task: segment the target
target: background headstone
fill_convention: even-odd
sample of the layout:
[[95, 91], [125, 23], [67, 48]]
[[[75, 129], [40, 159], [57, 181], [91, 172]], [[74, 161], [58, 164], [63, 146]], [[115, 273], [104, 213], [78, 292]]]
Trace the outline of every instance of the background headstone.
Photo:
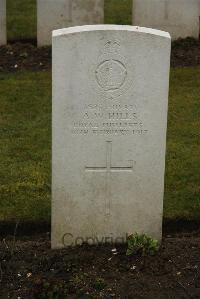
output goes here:
[[49, 45], [51, 44], [52, 34], [52, 30], [59, 29], [65, 27], [80, 25], [93, 24], [104, 24], [104, 0], [42, 0], [37, 0], [37, 32], [38, 46]]
[[173, 39], [190, 37], [199, 38], [199, 26], [200, 4], [200, 0], [133, 0], [133, 25], [150, 27], [151, 28], [162, 30], [169, 32], [172, 38]]
[[160, 240], [162, 232], [162, 221], [166, 138], [170, 57], [170, 37], [168, 33], [140, 27], [109, 25], [90, 26], [76, 27], [54, 31], [53, 36], [53, 148], [52, 215], [52, 247], [57, 248], [83, 241], [100, 242], [111, 242], [124, 241], [127, 233], [144, 232]]
[[0, 0], [0, 45], [5, 45], [7, 42], [6, 25], [6, 0]]

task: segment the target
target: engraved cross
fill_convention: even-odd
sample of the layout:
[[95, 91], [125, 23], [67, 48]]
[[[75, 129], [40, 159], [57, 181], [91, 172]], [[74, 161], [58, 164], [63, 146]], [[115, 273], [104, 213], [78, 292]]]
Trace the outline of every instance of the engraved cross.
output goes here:
[[106, 197], [105, 201], [106, 215], [110, 215], [111, 195], [111, 173], [118, 172], [132, 172], [133, 170], [133, 162], [132, 160], [128, 161], [130, 162], [130, 165], [121, 167], [112, 166], [112, 141], [106, 141], [106, 165], [101, 167], [102, 166], [98, 166], [90, 167], [86, 166], [85, 169], [88, 172], [102, 172], [106, 173]]

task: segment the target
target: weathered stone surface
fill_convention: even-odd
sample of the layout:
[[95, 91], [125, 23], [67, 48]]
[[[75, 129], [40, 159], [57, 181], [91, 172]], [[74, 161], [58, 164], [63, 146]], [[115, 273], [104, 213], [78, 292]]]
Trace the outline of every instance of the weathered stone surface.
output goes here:
[[0, 0], [0, 45], [5, 45], [7, 42], [6, 25], [6, 0]]
[[173, 39], [190, 37], [199, 38], [199, 27], [200, 5], [200, 0], [133, 0], [133, 24], [139, 26], [144, 26], [169, 32], [172, 38]]
[[111, 242], [124, 241], [127, 233], [144, 232], [158, 239], [161, 239], [162, 221], [166, 137], [170, 56], [170, 37], [168, 33], [140, 27], [109, 25], [75, 27], [54, 31], [53, 36], [53, 152], [52, 167], [53, 171], [52, 190], [52, 248], [58, 248], [83, 241], [98, 242]]
[[37, 32], [38, 46], [50, 45], [52, 37], [52, 30], [59, 29], [65, 27], [78, 26], [76, 25], [103, 24], [104, 22], [104, 0], [55, 0], [37, 0]]

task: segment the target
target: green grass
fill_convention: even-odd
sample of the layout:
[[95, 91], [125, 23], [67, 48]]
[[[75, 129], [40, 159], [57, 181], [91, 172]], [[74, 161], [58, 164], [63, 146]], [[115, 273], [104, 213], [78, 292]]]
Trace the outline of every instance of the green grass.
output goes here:
[[169, 109], [168, 130], [166, 177], [166, 187], [164, 207], [164, 215], [169, 218], [179, 218], [177, 217], [188, 219], [200, 218], [200, 186], [199, 182], [200, 176], [200, 156], [199, 152], [200, 144], [199, 132], [200, 124], [200, 111], [199, 107], [200, 91], [200, 68], [181, 68], [171, 70], [171, 76]]
[[36, 5], [36, 0], [7, 0], [7, 24], [8, 40], [25, 39], [35, 39], [36, 37], [37, 24]]
[[105, 2], [105, 24], [111, 24], [126, 25], [131, 25], [132, 23], [132, 0], [104, 0]]
[[[37, 23], [36, 0], [7, 0], [7, 20], [8, 40], [36, 39]], [[105, 0], [105, 24], [131, 24], [132, 22], [131, 18], [132, 14], [131, 10], [132, 6], [132, 0]]]
[[[0, 175], [1, 179], [0, 196], [0, 220], [50, 220], [50, 200], [51, 172], [50, 167], [51, 151], [51, 77], [49, 72], [24, 72], [13, 74], [0, 74], [1, 103], [0, 108], [0, 132], [1, 136], [0, 143]], [[189, 219], [200, 219], [200, 201], [199, 178], [200, 160], [197, 135], [200, 125], [198, 121], [198, 111], [200, 88], [200, 68], [184, 68], [182, 69], [172, 69], [171, 74], [168, 130], [165, 197], [164, 206], [164, 217], [172, 219], [180, 218]]]
[[49, 73], [27, 73], [9, 74], [0, 74], [1, 105], [0, 108], [1, 115], [0, 122], [0, 147], [1, 151], [0, 156], [0, 175], [1, 179], [0, 190], [0, 220], [25, 219], [49, 219], [50, 215], [50, 146], [51, 139], [50, 137], [51, 107], [51, 79]]

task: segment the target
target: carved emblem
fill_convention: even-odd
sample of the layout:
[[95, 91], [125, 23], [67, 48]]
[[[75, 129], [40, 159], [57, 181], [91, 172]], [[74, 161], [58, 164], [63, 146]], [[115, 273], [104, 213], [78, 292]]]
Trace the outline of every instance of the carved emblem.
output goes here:
[[105, 92], [106, 91], [119, 89], [124, 83], [127, 75], [127, 71], [124, 65], [119, 61], [113, 59], [109, 59], [111, 60], [103, 61], [97, 68], [96, 73], [96, 77], [97, 81], [101, 88], [103, 88]]
[[94, 69], [94, 73], [95, 80], [100, 92], [102, 92], [110, 98], [114, 98], [120, 96], [124, 91], [128, 89], [129, 82], [129, 78], [128, 64], [126, 59], [121, 53], [121, 46], [119, 41], [113, 40], [115, 41], [111, 40], [107, 41], [102, 50], [97, 63]]

